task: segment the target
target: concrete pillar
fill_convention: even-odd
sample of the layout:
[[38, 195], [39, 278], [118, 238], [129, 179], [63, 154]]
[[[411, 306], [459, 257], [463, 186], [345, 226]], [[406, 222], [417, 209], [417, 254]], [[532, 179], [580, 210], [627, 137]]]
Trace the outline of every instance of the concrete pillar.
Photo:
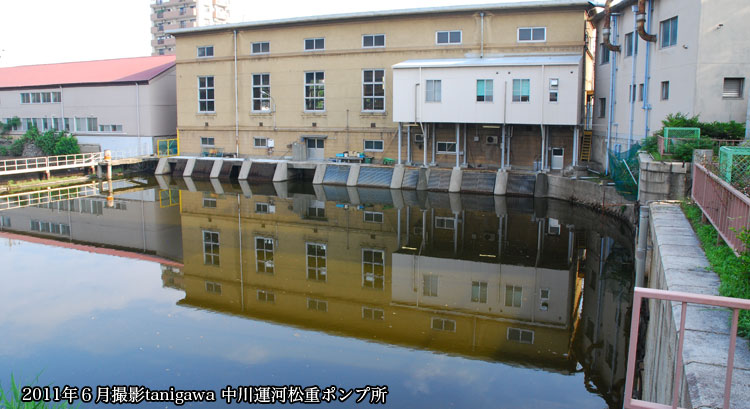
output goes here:
[[578, 164], [578, 154], [579, 148], [578, 150], [579, 138], [579, 128], [576, 124], [576, 126], [574, 126], [573, 145], [572, 165], [575, 166], [579, 165]]
[[507, 191], [508, 172], [504, 170], [498, 170], [496, 177], [494, 189], [494, 195], [506, 195]]
[[[399, 209], [405, 207], [404, 199], [402, 190], [398, 189], [391, 189], [390, 191], [393, 204], [393, 206]], [[407, 221], [408, 219], [408, 214], [407, 216]], [[408, 232], [407, 235], [408, 237]]]
[[428, 166], [427, 162], [428, 138], [429, 135], [426, 131], [423, 135], [423, 159], [422, 166], [426, 167], [427, 166]]
[[191, 176], [196, 162], [196, 158], [189, 158], [187, 161], [186, 165], [183, 172], [183, 177], [187, 177], [186, 178]]
[[455, 149], [456, 153], [456, 163], [455, 165], [457, 169], [460, 165], [460, 126], [457, 122], [455, 125], [455, 132], [456, 142], [455, 140], [456, 145]]
[[250, 172], [253, 161], [245, 158], [242, 163], [238, 177], [239, 180], [247, 180], [249, 177]]
[[112, 179], [113, 174], [112, 169], [112, 165], [111, 161], [108, 161], [107, 164], [107, 179], [110, 180]]
[[184, 181], [189, 192], [197, 192], [197, 189], [194, 182], [191, 177], [187, 176], [189, 177], [184, 177]]
[[432, 153], [431, 162], [430, 166], [435, 166], [436, 164], [436, 148], [437, 144], [436, 137], [436, 125], [433, 123], [431, 127]]
[[391, 189], [400, 189], [402, 185], [405, 171], [404, 165], [399, 164], [394, 167], [392, 178], [390, 186]]
[[411, 165], [412, 163], [411, 141], [411, 126], [408, 126], [407, 129], [406, 143], [407, 149], [406, 165]]
[[[449, 200], [451, 211], [454, 215], [457, 215], [462, 212], [463, 209], [460, 197], [460, 194], [456, 193], [449, 193]], [[457, 223], [453, 228], [457, 229]]]
[[273, 182], [273, 185], [276, 192], [276, 196], [282, 199], [288, 199], [289, 197], [289, 182]]
[[252, 191], [248, 182], [246, 179], [239, 179], [238, 181], [242, 191], [244, 197], [249, 198], [253, 197], [252, 196]]
[[402, 156], [401, 152], [402, 148], [402, 125], [399, 121], [398, 128], [398, 133], [397, 131], [398, 140], [398, 149], [397, 164], [400, 165], [402, 164]]
[[322, 184], [325, 174], [327, 168], [327, 164], [317, 164], [312, 184]]
[[[102, 179], [103, 177], [102, 166], [101, 164], [96, 166], [96, 176], [98, 179]], [[46, 174], [48, 171], [44, 173]]]
[[327, 197], [324, 190], [323, 186], [320, 184], [315, 184], [317, 185], [313, 185], [314, 192], [315, 194], [316, 200], [323, 201], [323, 202], [327, 201]]
[[352, 186], [347, 186], [346, 189], [347, 189], [347, 193], [349, 197], [350, 204], [354, 206], [358, 206], [361, 204], [357, 188]]
[[452, 169], [451, 173], [451, 177], [449, 187], [449, 192], [460, 192], [462, 180], [462, 169], [457, 166]]
[[210, 174], [210, 178], [213, 179], [218, 178], [220, 174], [223, 164], [223, 160], [221, 159], [216, 159], [218, 160], [214, 160]]
[[501, 169], [505, 169], [505, 160], [506, 138], [506, 128], [504, 123], [502, 127], [501, 138]]
[[468, 125], [464, 124], [464, 130], [463, 151], [463, 167], [467, 167], [467, 141], [468, 137], [467, 126]]
[[421, 168], [419, 171], [419, 175], [416, 190], [421, 190], [423, 191], [427, 189], [427, 183], [429, 175], [430, 169], [431, 168]]
[[289, 178], [288, 161], [281, 161], [277, 163], [277, 164], [273, 178], [273, 182], [279, 182], [288, 180]]
[[360, 169], [360, 165], [358, 164], [354, 164], [350, 166], [348, 177], [346, 184], [348, 186], [355, 186], [357, 185]]
[[169, 189], [170, 181], [171, 177], [164, 175], [155, 175], [155, 177], [160, 189], [164, 190], [168, 190]]
[[534, 190], [534, 197], [547, 197], [548, 189], [548, 179], [546, 174], [541, 172], [536, 175], [536, 180]]
[[160, 158], [158, 163], [154, 174], [157, 175], [162, 175], [166, 174], [171, 173], [171, 166], [167, 157], [164, 157]]
[[545, 153], [546, 149], [545, 144], [545, 132], [544, 125], [540, 125], [541, 131], [541, 139], [540, 166], [540, 170], [544, 170], [545, 168]]
[[217, 178], [212, 178], [211, 177], [210, 182], [216, 194], [221, 195], [225, 194], [223, 188]]

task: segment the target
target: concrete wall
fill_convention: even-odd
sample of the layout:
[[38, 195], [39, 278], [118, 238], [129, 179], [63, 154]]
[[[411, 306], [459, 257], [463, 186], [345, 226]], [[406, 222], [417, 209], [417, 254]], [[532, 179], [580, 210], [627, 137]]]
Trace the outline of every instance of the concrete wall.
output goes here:
[[[678, 205], [673, 203], [656, 202], [649, 205], [651, 216], [649, 226], [649, 251], [647, 255], [646, 271], [648, 287], [673, 291], [717, 295], [720, 281], [717, 275], [709, 269], [709, 264], [691, 227]], [[680, 407], [696, 408], [723, 407], [724, 384], [729, 341], [729, 327], [731, 312], [725, 309], [696, 305], [688, 305], [683, 358], [684, 372], [679, 402]], [[646, 334], [643, 376], [643, 400], [671, 405], [678, 332], [682, 306], [678, 302], [649, 301], [649, 322]], [[745, 408], [750, 399], [750, 345], [746, 339], [738, 338], [732, 382], [732, 408]]]
[[689, 196], [688, 192], [691, 185], [691, 163], [677, 162], [660, 162], [654, 161], [648, 153], [639, 153], [639, 158], [640, 170], [638, 187], [639, 191], [638, 199], [640, 203], [646, 204], [650, 201], [661, 200], [680, 200]]

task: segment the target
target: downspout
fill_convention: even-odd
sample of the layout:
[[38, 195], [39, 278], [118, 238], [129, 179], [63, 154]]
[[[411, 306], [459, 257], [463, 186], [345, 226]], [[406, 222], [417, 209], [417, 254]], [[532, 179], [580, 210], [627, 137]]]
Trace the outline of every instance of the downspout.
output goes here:
[[745, 125], [746, 129], [745, 134], [745, 140], [750, 140], [750, 92], [748, 96], [747, 106], [746, 121]]
[[485, 13], [484, 12], [480, 12], [481, 27], [480, 30], [481, 34], [481, 38], [480, 42], [481, 42], [480, 54], [480, 58], [483, 58], [484, 54], [484, 17]]
[[[650, 113], [651, 107], [649, 103], [650, 66], [650, 61], [651, 45], [647, 40], [646, 45], [645, 56], [644, 79], [643, 109], [645, 112], [644, 123], [645, 121], [644, 137], [648, 137], [650, 132]], [[649, 7], [646, 24], [649, 31], [651, 27], [651, 21], [653, 13], [653, 0], [649, 0]]]
[[[647, 33], [644, 24], [646, 21], [646, 14], [645, 0], [639, 0], [636, 13], [636, 28], [639, 35], [644, 41], [651, 42], [655, 42], [657, 38], [656, 35], [651, 34]], [[649, 30], [650, 28], [650, 15], [653, 11], [653, 0], [649, 0]]]
[[138, 146], [136, 151], [138, 155], [141, 155], [141, 132], [140, 109], [140, 105], [139, 98], [140, 94], [139, 89], [139, 85], [136, 81], [136, 104], [137, 126], [137, 142]]
[[235, 131], [236, 153], [236, 157], [239, 157], [239, 126], [238, 103], [238, 85], [237, 62], [237, 30], [233, 30], [234, 48], [234, 83], [235, 105]]
[[59, 86], [60, 92], [60, 102], [61, 116], [61, 120], [60, 124], [62, 129], [57, 130], [59, 131], [64, 131], [65, 129], [65, 117], [64, 104], [63, 93], [63, 89], [62, 85]]
[[[636, 95], [636, 78], [637, 56], [636, 54], [638, 37], [633, 34], [631, 44], [631, 50], [632, 66], [631, 81], [629, 90], [630, 102], [629, 124], [628, 147], [629, 152], [633, 142], [633, 137], [634, 115]], [[638, 30], [638, 23], [634, 19], [634, 31]], [[635, 14], [638, 10], [634, 5], [632, 10]]]
[[644, 286], [644, 278], [646, 259], [647, 244], [649, 223], [649, 208], [647, 204], [639, 206], [639, 219], [638, 234], [636, 246], [635, 269], [635, 286], [642, 287]]
[[[610, 10], [610, 4], [612, 0], [607, 0], [605, 6], [605, 17], [604, 25], [602, 29], [602, 36], [604, 45], [611, 51], [618, 52], [620, 51], [620, 45], [615, 45], [610, 42], [610, 33], [615, 38], [617, 34], [616, 31], [616, 24], [615, 25], [615, 33], [610, 28], [610, 17], [612, 14]], [[613, 19], [615, 22], [616, 23], [616, 19]]]
[[[609, 106], [609, 110], [607, 132], [606, 156], [605, 169], [605, 174], [609, 174], [609, 152], [611, 149], [611, 140], [613, 121], [615, 99], [616, 68], [617, 55], [614, 55], [614, 58], [610, 57], [610, 83]], [[616, 39], [617, 33], [617, 15], [612, 15], [613, 28], [612, 33]], [[609, 27], [609, 14], [604, 18], [608, 18], [605, 23], [607, 27]], [[609, 37], [609, 28], [606, 28], [607, 34]], [[605, 45], [609, 42], [608, 36]], [[618, 52], [620, 46], [616, 46]], [[602, 30], [604, 35], [604, 30]]]

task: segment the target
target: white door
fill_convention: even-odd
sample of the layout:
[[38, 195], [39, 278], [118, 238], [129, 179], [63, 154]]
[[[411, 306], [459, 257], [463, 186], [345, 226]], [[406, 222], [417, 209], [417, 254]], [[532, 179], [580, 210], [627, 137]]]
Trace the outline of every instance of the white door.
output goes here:
[[325, 160], [324, 149], [324, 139], [318, 138], [307, 138], [307, 159], [310, 160], [319, 161]]
[[556, 170], [563, 169], [564, 148], [552, 148], [551, 163], [551, 169]]

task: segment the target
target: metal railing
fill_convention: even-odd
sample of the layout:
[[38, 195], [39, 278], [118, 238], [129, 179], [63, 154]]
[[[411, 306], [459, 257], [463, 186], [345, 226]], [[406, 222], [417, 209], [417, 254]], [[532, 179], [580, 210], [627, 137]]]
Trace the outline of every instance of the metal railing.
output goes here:
[[95, 153], [90, 153], [67, 155], [27, 158], [9, 159], [0, 161], [0, 175], [23, 173], [34, 171], [41, 171], [77, 167], [92, 166], [97, 164], [103, 159], [103, 152], [97, 152]]
[[18, 193], [0, 196], [0, 210], [5, 210], [21, 208], [74, 199], [97, 195], [99, 192], [96, 182], [87, 184], [35, 191]]
[[169, 139], [161, 139], [157, 141], [157, 155], [160, 157], [170, 156], [174, 156], [179, 155], [179, 147], [177, 138], [173, 138]]
[[736, 189], [699, 163], [693, 163], [692, 198], [728, 245], [729, 245], [737, 255], [745, 250], [744, 242], [737, 237], [738, 233], [750, 227], [750, 198]]
[[[625, 391], [625, 409], [678, 409], [679, 391], [682, 380], [683, 367], [682, 362], [683, 345], [685, 337], [685, 326], [688, 303], [730, 308], [733, 312], [730, 336], [725, 383], [723, 409], [729, 409], [736, 342], [738, 328], [739, 310], [750, 310], [750, 300], [738, 299], [733, 298], [636, 287], [634, 291], [633, 311], [631, 319], [631, 323]], [[641, 302], [643, 298], [682, 302], [681, 315], [679, 327], [679, 332], [671, 406], [662, 404], [633, 399], [634, 378], [635, 372]]]

